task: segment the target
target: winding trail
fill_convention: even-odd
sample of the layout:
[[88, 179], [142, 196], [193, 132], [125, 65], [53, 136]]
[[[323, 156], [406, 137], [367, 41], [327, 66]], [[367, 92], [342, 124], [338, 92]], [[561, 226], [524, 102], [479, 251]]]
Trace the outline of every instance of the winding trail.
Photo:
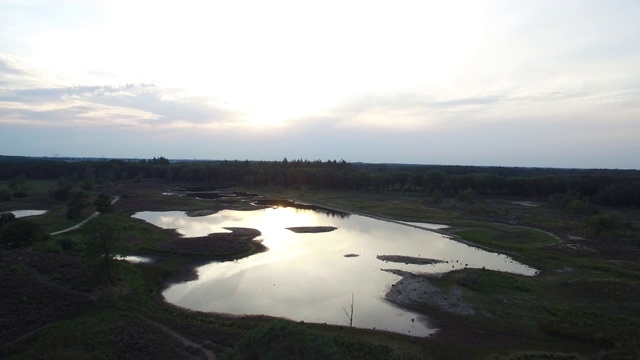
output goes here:
[[[87, 218], [75, 225], [66, 229], [50, 233], [51, 236], [54, 236], [76, 230], [83, 226], [86, 223], [92, 219], [98, 216], [100, 213], [96, 211]], [[117, 196], [112, 200], [111, 204], [115, 204], [120, 198], [121, 197]]]
[[210, 350], [197, 343], [194, 342], [176, 332], [162, 324], [150, 319], [145, 320], [152, 324], [171, 336], [175, 339], [181, 343], [186, 347], [194, 348], [202, 352], [206, 358], [206, 359], [211, 360], [215, 360], [216, 358], [215, 354]]

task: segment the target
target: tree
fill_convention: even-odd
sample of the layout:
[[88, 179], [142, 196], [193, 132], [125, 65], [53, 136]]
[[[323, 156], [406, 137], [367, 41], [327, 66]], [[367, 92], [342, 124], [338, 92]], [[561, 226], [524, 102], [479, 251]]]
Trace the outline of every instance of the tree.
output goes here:
[[40, 225], [30, 220], [24, 219], [17, 219], [5, 224], [0, 230], [0, 244], [15, 248], [19, 248], [31, 245], [31, 244], [45, 240], [47, 235]]
[[77, 192], [74, 196], [71, 202], [67, 205], [68, 209], [66, 215], [67, 219], [72, 220], [80, 218], [82, 215], [82, 210], [89, 206], [90, 206], [89, 198], [87, 194], [83, 192]]
[[0, 214], [0, 228], [1, 230], [3, 226], [12, 222], [15, 221], [16, 218], [14, 214], [10, 212], [6, 212], [8, 213], [4, 213]]
[[620, 214], [616, 212], [604, 212], [604, 213], [590, 217], [587, 221], [587, 227], [591, 234], [595, 236], [599, 236], [605, 234], [611, 234], [617, 231], [621, 227], [622, 223], [622, 218]]
[[122, 249], [121, 228], [116, 214], [105, 214], [98, 217], [84, 225], [82, 228], [83, 237], [85, 242], [85, 255], [93, 268], [95, 278], [104, 282], [109, 283], [113, 282], [115, 274], [115, 258]]
[[110, 196], [104, 193], [100, 193], [97, 197], [93, 204], [96, 208], [96, 211], [100, 212], [101, 214], [110, 213], [114, 211], [113, 205]]
[[346, 308], [343, 307], [343, 309], [348, 319], [348, 323], [349, 327], [353, 327], [354, 311], [354, 296], [352, 292], [352, 299], [350, 307], [350, 312], [347, 312]]

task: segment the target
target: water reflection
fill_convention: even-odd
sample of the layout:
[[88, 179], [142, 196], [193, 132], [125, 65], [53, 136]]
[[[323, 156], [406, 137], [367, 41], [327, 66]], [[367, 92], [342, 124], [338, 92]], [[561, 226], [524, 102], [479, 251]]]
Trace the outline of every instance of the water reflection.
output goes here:
[[[133, 215], [164, 228], [173, 228], [185, 236], [193, 237], [221, 231], [226, 227], [252, 227], [261, 231], [263, 240], [269, 251], [231, 262], [213, 262], [198, 268], [199, 280], [171, 286], [163, 294], [168, 302], [194, 310], [238, 314], [264, 314], [311, 322], [345, 325], [346, 318], [343, 308], [349, 308], [352, 292], [355, 299], [353, 324], [358, 327], [382, 329], [419, 336], [429, 335], [436, 330], [416, 314], [396, 307], [384, 298], [391, 285], [400, 280], [398, 276], [380, 269], [395, 269], [416, 273], [440, 273], [466, 267], [491, 269], [533, 276], [536, 270], [516, 262], [504, 255], [492, 253], [456, 242], [442, 235], [433, 232], [356, 215], [348, 217], [333, 217], [317, 211], [291, 208], [269, 208], [255, 211], [235, 211], [225, 210], [209, 216], [188, 217], [182, 212], [143, 212]], [[446, 262], [425, 265], [388, 262], [377, 259], [377, 255], [398, 255], [438, 259]], [[336, 231], [320, 233], [294, 233], [285, 228], [298, 226], [335, 226]], [[360, 255], [345, 257], [345, 253]]]
[[448, 225], [438, 224], [427, 223], [419, 222], [402, 222], [409, 225], [416, 226], [421, 228], [437, 230], [441, 229], [445, 229], [449, 227]]
[[115, 258], [117, 260], [123, 260], [132, 263], [149, 263], [154, 261], [151, 257], [147, 257], [131, 255], [116, 255]]
[[45, 214], [48, 210], [12, 210], [10, 211], [6, 211], [14, 214], [16, 218], [27, 217], [32, 216], [36, 216]]

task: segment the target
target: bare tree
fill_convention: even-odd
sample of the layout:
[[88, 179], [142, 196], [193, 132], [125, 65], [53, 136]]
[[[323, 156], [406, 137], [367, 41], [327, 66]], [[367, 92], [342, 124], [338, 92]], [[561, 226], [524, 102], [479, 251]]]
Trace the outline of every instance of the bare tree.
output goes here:
[[350, 312], [346, 312], [348, 311], [343, 307], [343, 309], [348, 319], [348, 323], [350, 327], [353, 327], [353, 321], [354, 315], [353, 317], [354, 309], [354, 296], [352, 292], [352, 299], [350, 307]]

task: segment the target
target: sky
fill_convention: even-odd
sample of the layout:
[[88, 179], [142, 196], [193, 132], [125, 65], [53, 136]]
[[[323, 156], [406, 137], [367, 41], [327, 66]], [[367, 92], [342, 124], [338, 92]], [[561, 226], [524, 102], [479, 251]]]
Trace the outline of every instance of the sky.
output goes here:
[[640, 0], [434, 1], [358, 1], [354, 0], [292, 1], [178, 1], [0, 0], [0, 155], [197, 159], [279, 160], [283, 159], [340, 160], [355, 162], [580, 168], [640, 169]]

